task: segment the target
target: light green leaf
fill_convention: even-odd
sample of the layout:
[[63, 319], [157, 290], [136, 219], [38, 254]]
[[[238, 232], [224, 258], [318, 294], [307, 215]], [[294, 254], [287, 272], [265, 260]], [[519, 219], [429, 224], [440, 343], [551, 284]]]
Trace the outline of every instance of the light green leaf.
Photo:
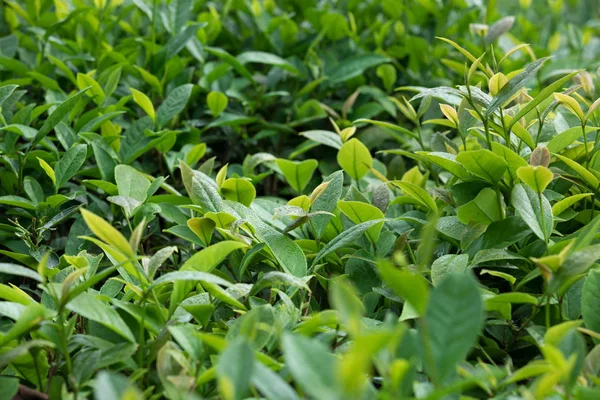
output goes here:
[[202, 218], [193, 218], [188, 220], [187, 223], [188, 227], [198, 236], [205, 246], [209, 246], [212, 238], [212, 234], [216, 226], [215, 222], [208, 218], [204, 217]]
[[370, 170], [373, 164], [373, 159], [367, 147], [357, 139], [353, 138], [343, 144], [337, 155], [337, 162], [351, 178], [358, 180], [365, 176]]
[[285, 159], [278, 158], [276, 161], [278, 166], [288, 182], [297, 193], [301, 193], [309, 182], [312, 177], [314, 172], [318, 166], [318, 161], [313, 159], [302, 161], [292, 161]]
[[221, 92], [217, 92], [213, 91], [207, 95], [207, 104], [210, 110], [213, 117], [218, 117], [227, 107], [228, 103], [228, 99], [226, 95]]
[[223, 182], [220, 189], [222, 194], [225, 199], [238, 202], [248, 207], [249, 207], [256, 196], [256, 190], [249, 180], [242, 178], [229, 178]]
[[4, 196], [0, 196], [0, 204], [4, 204], [22, 208], [30, 210], [36, 210], [37, 206], [34, 203], [27, 199], [19, 196], [13, 195], [8, 195]]
[[593, 193], [584, 193], [580, 194], [575, 194], [565, 198], [559, 201], [552, 206], [552, 212], [555, 217], [559, 215], [573, 205], [583, 199], [589, 197], [593, 195]]
[[96, 104], [100, 106], [104, 103], [105, 95], [103, 90], [96, 80], [87, 74], [77, 73], [77, 81], [78, 87], [81, 91], [87, 87], [91, 88], [85, 93], [96, 103]]
[[520, 167], [517, 171], [518, 177], [532, 189], [537, 193], [541, 193], [545, 190], [548, 185], [552, 180], [554, 176], [552, 172], [547, 168], [541, 165], [533, 166], [528, 166]]
[[56, 176], [54, 171], [50, 165], [44, 160], [38, 157], [38, 161], [43, 170], [44, 170], [53, 183], [55, 186], [56, 184]]
[[243, 243], [235, 241], [222, 241], [197, 252], [191, 257], [181, 266], [180, 271], [195, 271], [210, 272], [226, 259], [229, 254], [233, 251], [247, 247], [247, 245]]
[[146, 94], [133, 88], [129, 88], [133, 95], [133, 99], [138, 106], [140, 106], [144, 111], [151, 119], [154, 123], [156, 120], [156, 113], [152, 102]]

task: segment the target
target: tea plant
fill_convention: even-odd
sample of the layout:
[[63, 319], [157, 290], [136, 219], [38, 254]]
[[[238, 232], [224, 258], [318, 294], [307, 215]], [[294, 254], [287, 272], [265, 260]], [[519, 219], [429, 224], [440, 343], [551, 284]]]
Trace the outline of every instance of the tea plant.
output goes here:
[[[595, 4], [563, 5], [560, 1], [480, 5], [477, 1], [362, 2], [226, 1], [3, 1], [0, 15], [6, 23], [0, 29], [0, 367], [0, 389], [6, 398], [93, 399], [397, 399], [401, 398], [590, 399], [599, 397], [600, 275], [598, 268], [600, 213], [599, 101]], [[534, 27], [532, 16], [548, 23]]]

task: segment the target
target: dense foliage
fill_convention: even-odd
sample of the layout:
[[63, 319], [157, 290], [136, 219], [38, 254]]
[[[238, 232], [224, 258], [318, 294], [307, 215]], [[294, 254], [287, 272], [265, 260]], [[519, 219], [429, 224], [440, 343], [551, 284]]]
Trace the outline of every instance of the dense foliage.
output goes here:
[[0, 392], [4, 398], [95, 399], [323, 399], [600, 399], [600, 180], [600, 23], [600, 6], [596, 0], [452, 0], [222, 0], [3, 0], [0, 5]]

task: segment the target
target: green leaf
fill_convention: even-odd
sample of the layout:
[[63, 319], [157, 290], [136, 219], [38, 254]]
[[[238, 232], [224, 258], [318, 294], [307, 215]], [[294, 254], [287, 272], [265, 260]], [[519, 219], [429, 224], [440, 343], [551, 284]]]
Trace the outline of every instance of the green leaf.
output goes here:
[[32, 148], [36, 146], [53, 128], [65, 119], [65, 118], [75, 107], [88, 88], [85, 88], [69, 98], [56, 107], [56, 108], [48, 117], [36, 135], [30, 146]]
[[184, 162], [181, 159], [179, 165], [180, 166], [183, 182], [187, 192], [193, 202], [199, 205], [207, 212], [214, 212], [216, 213], [222, 210], [222, 200], [218, 192], [218, 188], [215, 182], [202, 172], [193, 170]]
[[351, 178], [358, 180], [365, 176], [370, 170], [373, 164], [373, 159], [367, 147], [357, 139], [353, 138], [343, 144], [337, 155], [337, 162]]
[[228, 103], [228, 99], [226, 95], [221, 92], [216, 92], [212, 91], [207, 96], [207, 104], [210, 110], [213, 117], [218, 117], [227, 107]]
[[488, 45], [492, 43], [501, 36], [505, 33], [509, 31], [512, 27], [515, 21], [515, 16], [506, 16], [497, 21], [490, 26], [485, 37], [485, 41]]
[[294, 390], [283, 378], [261, 363], [256, 362], [253, 369], [253, 374], [251, 380], [252, 384], [269, 400], [298, 400], [300, 399]]
[[76, 313], [90, 320], [100, 323], [129, 341], [135, 343], [135, 338], [131, 330], [118, 313], [110, 306], [100, 300], [98, 296], [91, 293], [82, 293], [69, 302], [66, 307], [71, 311]]
[[316, 265], [318, 261], [325, 257], [329, 254], [341, 248], [356, 242], [368, 229], [379, 223], [384, 222], [379, 220], [372, 220], [353, 226], [337, 236], [327, 244], [324, 248], [320, 250], [313, 261], [312, 266]]
[[315, 399], [320, 400], [326, 400], [337, 399], [339, 395], [336, 383], [336, 377], [335, 373], [336, 359], [328, 350], [324, 344], [314, 339], [310, 339], [299, 335], [286, 333], [283, 337], [283, 353], [288, 367], [296, 383], [305, 392]]
[[596, 270], [592, 270], [588, 275], [583, 285], [581, 301], [581, 309], [585, 325], [589, 329], [600, 333], [600, 315], [598, 312], [600, 305], [600, 271]]
[[510, 130], [513, 124], [517, 123], [521, 118], [525, 116], [536, 107], [549, 97], [553, 95], [553, 93], [559, 90], [570, 80], [577, 75], [581, 71], [574, 71], [559, 79], [549, 85], [544, 87], [534, 99], [529, 102], [523, 107], [517, 113], [513, 118], [509, 125], [507, 126], [507, 130]]
[[115, 167], [114, 173], [119, 195], [132, 198], [142, 203], [146, 200], [148, 191], [151, 185], [150, 180], [144, 175], [131, 166], [125, 165], [119, 165]]
[[[536, 75], [545, 62], [550, 58], [548, 57], [538, 59], [527, 65], [523, 72], [520, 73], [508, 81], [502, 88], [494, 98], [486, 110], [486, 117], [488, 117], [500, 107], [514, 96], [523, 86], [527, 80]], [[512, 120], [514, 121], [518, 121], [518, 117]]]
[[0, 263], [0, 274], [14, 275], [28, 278], [36, 280], [42, 283], [43, 279], [42, 276], [38, 273], [30, 268], [24, 267], [20, 265], [8, 263]]
[[37, 206], [34, 203], [27, 199], [19, 196], [11, 195], [4, 196], [0, 196], [0, 204], [4, 204], [22, 208], [30, 210], [36, 210]]
[[433, 285], [436, 286], [443, 280], [445, 276], [451, 273], [464, 273], [467, 268], [469, 260], [469, 256], [466, 254], [455, 255], [457, 254], [447, 254], [440, 257], [433, 262], [431, 266], [431, 277]]
[[313, 159], [307, 160], [301, 162], [278, 158], [276, 161], [279, 168], [288, 182], [297, 193], [301, 193], [309, 182], [318, 166], [318, 161]]
[[435, 201], [428, 192], [419, 186], [409, 182], [397, 181], [392, 181], [391, 183], [396, 186], [402, 189], [403, 193], [408, 196], [416, 200], [420, 204], [426, 207], [435, 214], [439, 213]]
[[260, 51], [248, 51], [238, 55], [237, 59], [240, 63], [244, 65], [250, 63], [257, 63], [276, 66], [280, 67], [285, 70], [295, 75], [299, 75], [300, 74], [298, 70], [294, 65], [282, 58], [274, 54]]
[[249, 207], [256, 196], [256, 190], [249, 180], [242, 178], [229, 178], [223, 182], [220, 189], [222, 194], [225, 199], [238, 202], [248, 207]]
[[372, 54], [363, 54], [361, 55], [354, 56], [343, 60], [330, 71], [326, 71], [326, 75], [329, 77], [328, 84], [331, 85], [335, 85], [356, 77], [364, 73], [367, 69], [390, 61], [389, 58], [380, 55]]
[[277, 261], [284, 271], [298, 277], [302, 277], [306, 276], [307, 270], [306, 258], [300, 246], [288, 237], [273, 228], [262, 221], [254, 211], [238, 203], [227, 202], [227, 205], [231, 207], [240, 217], [249, 221], [256, 231], [260, 239], [266, 243], [269, 249]]
[[171, 120], [184, 109], [191, 95], [194, 84], [184, 84], [172, 90], [164, 101], [157, 110], [156, 121], [158, 128], [161, 129]]
[[[418, 138], [417, 134], [407, 129], [397, 125], [387, 122], [368, 119], [358, 119], [353, 121], [353, 125], [361, 123], [366, 123], [371, 124], [397, 132], [401, 133], [401, 134], [410, 136], [414, 138]], [[391, 135], [395, 138], [398, 138], [395, 133]]]
[[339, 150], [342, 146], [341, 138], [337, 133], [329, 131], [321, 130], [313, 130], [309, 131], [300, 132], [299, 135], [303, 136], [311, 140], [316, 142]]
[[419, 316], [424, 316], [429, 299], [429, 285], [424, 277], [415, 274], [406, 269], [397, 269], [387, 262], [383, 262], [379, 264], [379, 273], [388, 286], [392, 288], [396, 294], [402, 298], [413, 307]]
[[580, 177], [581, 176], [588, 185], [595, 190], [599, 187], [600, 181], [589, 171], [578, 163], [568, 158], [557, 154], [553, 154], [558, 158], [577, 173]]
[[20, 85], [6, 85], [0, 87], [0, 108], [4, 102], [19, 86]]
[[168, 283], [175, 283], [176, 289], [178, 283], [193, 282], [199, 282], [206, 284], [220, 285], [226, 287], [230, 287], [231, 283], [215, 275], [206, 272], [186, 270], [181, 270], [167, 273], [161, 276], [154, 281], [150, 287], [153, 288]]
[[253, 350], [247, 341], [242, 338], [238, 338], [230, 343], [220, 356], [216, 368], [218, 377], [219, 391], [225, 400], [240, 400], [246, 398], [255, 363], [255, 359]]
[[507, 173], [511, 182], [515, 181], [517, 178], [517, 168], [528, 165], [526, 161], [519, 155], [507, 147], [497, 142], [492, 142], [492, 151], [497, 155], [504, 159], [508, 163]]
[[[583, 130], [579, 125], [574, 127], [570, 128], [563, 131], [557, 135], [553, 136], [546, 146], [551, 153], [557, 153], [561, 151], [571, 144], [575, 141], [583, 136]], [[600, 128], [587, 126], [585, 130], [586, 134], [599, 130]]]
[[501, 180], [508, 166], [505, 160], [495, 154], [492, 151], [485, 149], [480, 150], [464, 151], [459, 153], [456, 157], [456, 161], [462, 165], [467, 170], [473, 174], [495, 185]]
[[59, 189], [73, 177], [79, 170], [85, 161], [87, 154], [87, 145], [81, 144], [73, 147], [64, 153], [61, 159], [56, 163], [54, 172], [56, 177], [56, 188]]
[[465, 224], [478, 223], [488, 225], [496, 221], [500, 221], [502, 218], [498, 207], [496, 193], [493, 189], [485, 188], [479, 192], [475, 199], [459, 207], [457, 211], [457, 215], [460, 221]]
[[244, 65], [233, 56], [229, 53], [221, 48], [215, 47], [206, 47], [205, 49], [208, 53], [217, 57], [228, 64], [233, 67], [235, 71], [252, 82], [254, 82], [252, 75]]
[[461, 163], [456, 160], [456, 156], [452, 154], [448, 153], [440, 152], [423, 152], [419, 151], [414, 153], [437, 165], [451, 173], [457, 177], [462, 180], [467, 180], [475, 178], [470, 172], [465, 169]]
[[114, 400], [118, 399], [137, 400], [143, 399], [143, 395], [132, 383], [127, 377], [109, 370], [99, 371], [94, 381], [94, 398], [97, 400]]
[[553, 217], [551, 207], [549, 202], [544, 195], [536, 193], [528, 186], [521, 184], [517, 184], [512, 191], [511, 200], [512, 204], [516, 211], [527, 224], [537, 237], [543, 240], [547, 243], [552, 232], [553, 222]]
[[310, 291], [309, 287], [307, 286], [307, 282], [310, 280], [311, 276], [300, 278], [290, 274], [278, 271], [272, 271], [263, 275], [253, 286], [250, 292], [250, 295], [254, 295], [264, 288], [269, 287], [278, 286], [278, 285], [295, 287]]
[[376, 207], [370, 204], [357, 201], [339, 201], [338, 206], [343, 213], [353, 222], [357, 224], [373, 220], [379, 220], [381, 222], [373, 226], [367, 230], [366, 235], [373, 244], [378, 242], [380, 233], [383, 226], [383, 220], [385, 217], [382, 211]]
[[494, 296], [486, 300], [486, 303], [500, 303], [523, 304], [538, 305], [538, 299], [530, 294], [514, 292], [510, 292], [508, 293], [501, 293]]
[[[327, 186], [317, 198], [313, 202], [311, 209], [312, 212], [324, 212], [331, 213], [335, 210], [337, 203], [341, 197], [343, 189], [343, 184], [344, 176], [342, 171], [337, 171], [326, 178], [324, 182], [327, 182]], [[330, 214], [320, 214], [313, 217], [312, 222], [317, 238], [321, 237], [332, 217]]]
[[425, 318], [426, 330], [421, 332], [428, 343], [430, 354], [428, 359], [426, 356], [426, 368], [431, 374], [436, 382], [444, 382], [447, 377], [456, 372], [457, 364], [464, 360], [470, 349], [475, 345], [484, 323], [484, 308], [480, 293], [475, 280], [471, 274], [457, 273], [449, 273], [432, 292], [430, 296]]

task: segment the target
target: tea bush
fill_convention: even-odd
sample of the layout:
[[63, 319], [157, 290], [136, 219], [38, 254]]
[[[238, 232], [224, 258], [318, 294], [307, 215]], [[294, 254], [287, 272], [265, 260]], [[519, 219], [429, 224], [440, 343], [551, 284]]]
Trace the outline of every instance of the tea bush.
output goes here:
[[424, 399], [595, 399], [600, 397], [600, 198], [600, 169], [599, 8], [596, 1], [369, 0], [365, 1], [226, 0], [4, 0], [0, 5], [0, 306], [0, 388], [3, 398], [93, 399]]

